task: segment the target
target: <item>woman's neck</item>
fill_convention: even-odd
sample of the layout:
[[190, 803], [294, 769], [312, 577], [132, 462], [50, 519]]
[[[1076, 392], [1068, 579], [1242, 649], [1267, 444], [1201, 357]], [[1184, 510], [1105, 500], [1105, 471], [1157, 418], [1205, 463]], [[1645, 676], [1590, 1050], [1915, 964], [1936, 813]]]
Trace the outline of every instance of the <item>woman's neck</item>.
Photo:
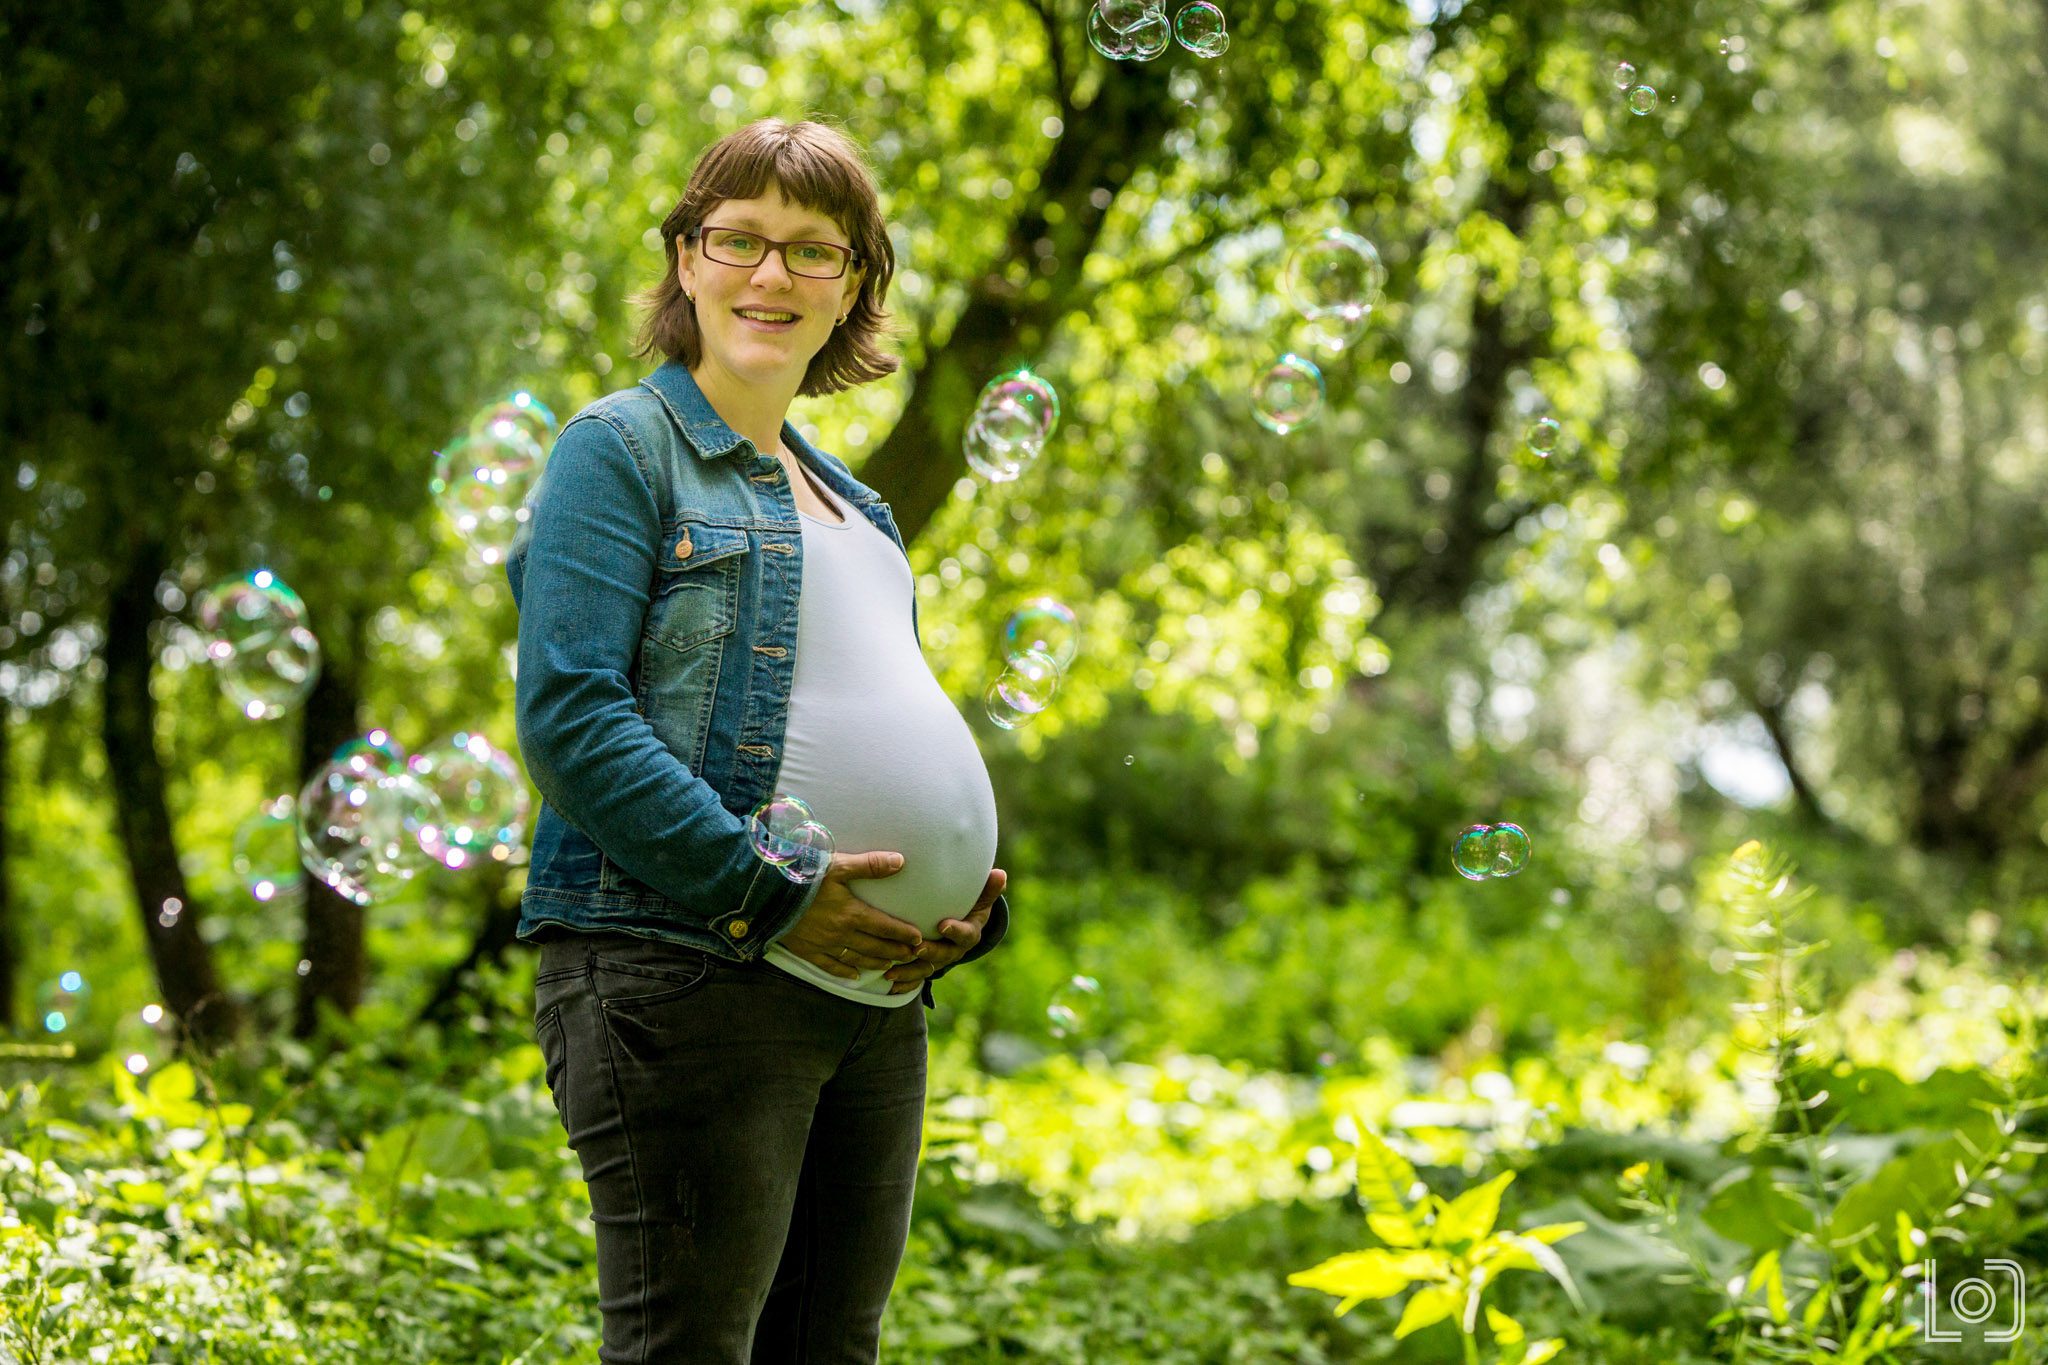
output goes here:
[[796, 384], [792, 383], [786, 391], [740, 380], [705, 358], [691, 373], [705, 397], [719, 417], [738, 434], [751, 442], [759, 453], [776, 457], [780, 451], [782, 426], [795, 396]]

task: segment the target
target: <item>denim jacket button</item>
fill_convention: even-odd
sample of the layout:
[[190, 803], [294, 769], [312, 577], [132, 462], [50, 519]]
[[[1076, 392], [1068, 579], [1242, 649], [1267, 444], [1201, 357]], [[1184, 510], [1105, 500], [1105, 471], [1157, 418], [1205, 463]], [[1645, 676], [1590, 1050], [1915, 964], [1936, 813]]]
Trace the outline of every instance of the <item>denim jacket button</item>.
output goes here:
[[728, 933], [735, 938], [744, 937], [749, 927], [748, 923], [743, 920], [734, 920], [728, 926]]
[[674, 556], [679, 559], [686, 559], [693, 553], [693, 546], [687, 530], [682, 537], [676, 544], [674, 548]]

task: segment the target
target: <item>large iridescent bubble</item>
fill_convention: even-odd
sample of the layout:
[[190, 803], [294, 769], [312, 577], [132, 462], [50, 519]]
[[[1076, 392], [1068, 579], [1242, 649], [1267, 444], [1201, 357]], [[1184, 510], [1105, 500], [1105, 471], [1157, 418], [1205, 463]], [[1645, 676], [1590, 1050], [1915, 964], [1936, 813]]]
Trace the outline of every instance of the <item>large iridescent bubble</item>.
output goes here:
[[493, 422], [481, 433], [458, 436], [437, 453], [430, 491], [450, 522], [484, 563], [501, 563], [518, 530], [531, 516], [526, 501], [544, 461], [544, 450], [523, 425], [508, 419]]
[[197, 624], [206, 637], [207, 658], [214, 664], [223, 690], [249, 719], [277, 718], [301, 704], [316, 683], [321, 665], [321, 645], [306, 624], [306, 611], [296, 592], [266, 568], [216, 585], [201, 595], [196, 605]]
[[411, 757], [406, 768], [439, 799], [445, 819], [422, 840], [426, 853], [450, 869], [461, 869], [482, 861], [510, 862], [522, 845], [529, 805], [526, 786], [512, 758], [481, 735], [464, 731], [439, 740]]
[[1005, 622], [1002, 637], [1002, 649], [1005, 660], [1014, 662], [1026, 654], [1034, 652], [1051, 657], [1060, 670], [1066, 669], [1077, 654], [1079, 641], [1077, 619], [1072, 608], [1052, 597], [1039, 595], [1022, 603]]
[[1053, 656], [1034, 650], [1026, 650], [1017, 656], [990, 685], [984, 696], [985, 712], [993, 723], [1004, 729], [1015, 729], [1033, 719], [1049, 706], [1061, 680], [1061, 669]]
[[1229, 47], [1230, 40], [1223, 11], [1208, 0], [1195, 0], [1179, 10], [1174, 19], [1174, 37], [1184, 47], [1199, 58], [1219, 58]]
[[816, 821], [808, 804], [794, 795], [779, 792], [754, 810], [748, 820], [750, 842], [756, 854], [792, 881], [803, 885], [817, 879], [828, 869], [836, 844], [829, 829]]
[[409, 772], [360, 771], [346, 763], [329, 763], [313, 776], [298, 795], [298, 839], [302, 863], [312, 875], [358, 905], [366, 905], [390, 884], [410, 878], [434, 861], [427, 847], [439, 839], [444, 816], [438, 797]]
[[483, 408], [472, 418], [469, 435], [474, 436], [504, 436], [513, 431], [523, 432], [545, 451], [551, 444], [557, 429], [555, 413], [529, 391], [519, 390]]
[[1309, 322], [1330, 317], [1348, 325], [1368, 317], [1380, 301], [1386, 278], [1386, 270], [1374, 245], [1364, 237], [1341, 228], [1331, 228], [1300, 243], [1291, 254], [1285, 270], [1285, 290], [1292, 305]]
[[1314, 362], [1293, 353], [1287, 353], [1268, 366], [1253, 382], [1251, 396], [1254, 415], [1261, 424], [1278, 434], [1284, 435], [1312, 421], [1321, 408], [1324, 386], [1321, 370]]

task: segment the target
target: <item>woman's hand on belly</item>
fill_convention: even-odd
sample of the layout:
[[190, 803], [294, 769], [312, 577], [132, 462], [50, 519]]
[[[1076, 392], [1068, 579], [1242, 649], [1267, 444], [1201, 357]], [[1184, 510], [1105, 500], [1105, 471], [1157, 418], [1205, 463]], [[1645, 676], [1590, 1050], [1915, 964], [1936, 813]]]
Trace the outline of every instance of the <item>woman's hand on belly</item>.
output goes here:
[[892, 876], [902, 868], [905, 859], [898, 852], [875, 851], [858, 853], [835, 852], [824, 874], [824, 883], [803, 918], [776, 940], [779, 945], [835, 976], [856, 980], [863, 970], [876, 970], [912, 961], [920, 946], [931, 946], [916, 926], [876, 908], [854, 894], [846, 883], [855, 878], [878, 880]]
[[957, 962], [978, 943], [995, 901], [1006, 887], [1007, 875], [1003, 868], [992, 869], [980, 896], [966, 918], [942, 920], [938, 928], [944, 939], [926, 941], [916, 951], [915, 960], [888, 970], [884, 977], [894, 983], [889, 994], [900, 995], [916, 989], [935, 972]]

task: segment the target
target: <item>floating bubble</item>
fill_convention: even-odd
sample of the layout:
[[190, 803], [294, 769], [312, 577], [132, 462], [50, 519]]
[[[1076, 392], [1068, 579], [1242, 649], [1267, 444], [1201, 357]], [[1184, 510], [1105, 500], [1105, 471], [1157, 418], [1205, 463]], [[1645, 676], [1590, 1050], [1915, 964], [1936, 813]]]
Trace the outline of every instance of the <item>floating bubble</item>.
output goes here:
[[791, 881], [800, 884], [807, 884], [822, 876], [829, 867], [836, 843], [829, 829], [814, 821], [805, 821], [793, 832], [796, 854], [788, 863], [780, 865], [778, 870]]
[[802, 846], [798, 832], [804, 824], [814, 822], [813, 812], [801, 798], [786, 794], [777, 794], [757, 807], [749, 816], [749, 835], [754, 851], [762, 860], [779, 867], [787, 865], [800, 855]]
[[1099, 17], [1104, 26], [1114, 33], [1126, 33], [1160, 10], [1160, 0], [1097, 0], [1090, 14]]
[[1527, 866], [1532, 850], [1532, 842], [1524, 829], [1516, 824], [1505, 822], [1495, 826], [1491, 832], [1492, 876], [1505, 877], [1517, 874]]
[[1172, 43], [1173, 28], [1162, 9], [1154, 9], [1126, 33], [1131, 43], [1130, 60], [1151, 61], [1162, 55]]
[[1075, 975], [1056, 988], [1047, 1004], [1046, 1013], [1050, 1033], [1055, 1039], [1070, 1040], [1078, 1038], [1095, 1022], [1102, 993], [1098, 980], [1084, 975]]
[[507, 420], [494, 423], [485, 434], [459, 436], [436, 454], [435, 470], [429, 484], [430, 491], [457, 531], [486, 564], [501, 563], [519, 527], [529, 519], [530, 509], [524, 504], [545, 457], [541, 445], [523, 428]]
[[1099, 6], [1090, 10], [1087, 31], [1089, 43], [1099, 53], [1114, 60], [1128, 60], [1132, 55], [1134, 44], [1128, 34], [1115, 28], [1104, 18], [1102, 10]]
[[1628, 92], [1628, 106], [1637, 115], [1646, 115], [1652, 112], [1656, 106], [1657, 92], [1649, 85], [1638, 85]]
[[1005, 659], [1014, 662], [1027, 653], [1035, 652], [1050, 657], [1061, 671], [1070, 665], [1078, 650], [1078, 632], [1076, 615], [1071, 608], [1054, 598], [1041, 596], [1027, 600], [1010, 615], [1003, 629], [1002, 646]]
[[1181, 9], [1175, 17], [1173, 28], [1175, 40], [1198, 57], [1213, 58], [1221, 56], [1228, 49], [1229, 39], [1223, 11], [1208, 0], [1197, 0]]
[[1555, 450], [1561, 434], [1561, 424], [1553, 417], [1545, 416], [1537, 419], [1530, 425], [1527, 434], [1527, 442], [1531, 451], [1541, 457], [1548, 457]]
[[404, 749], [381, 727], [344, 742], [330, 758], [330, 763], [345, 768], [356, 775], [395, 774], [405, 771], [408, 757]]
[[453, 870], [487, 860], [509, 862], [522, 845], [529, 804], [526, 786], [511, 758], [480, 734], [460, 731], [412, 756], [407, 769], [433, 792], [440, 802], [445, 818], [423, 845], [430, 856]]
[[1460, 875], [1474, 881], [1512, 876], [1526, 868], [1532, 849], [1532, 841], [1523, 828], [1509, 821], [1497, 825], [1479, 824], [1467, 827], [1459, 836], [1453, 847], [1453, 865]]
[[266, 568], [214, 586], [201, 595], [195, 609], [199, 627], [207, 638], [207, 657], [215, 665], [222, 688], [248, 719], [268, 719], [280, 716], [302, 703], [317, 681], [321, 660], [320, 644], [306, 624], [305, 609], [296, 592]]
[[1254, 414], [1260, 424], [1283, 436], [1314, 419], [1323, 401], [1324, 386], [1321, 371], [1312, 361], [1290, 352], [1282, 356], [1264, 371], [1252, 384], [1251, 398]]
[[440, 829], [444, 816], [437, 796], [409, 772], [360, 771], [342, 762], [330, 762], [312, 777], [298, 796], [298, 839], [301, 862], [311, 874], [357, 905], [367, 905], [381, 889], [379, 882], [407, 880], [433, 862], [426, 846], [441, 838]]
[[1613, 79], [1616, 90], [1627, 92], [1636, 84], [1637, 68], [1631, 62], [1623, 61], [1618, 63], [1614, 70]]
[[1014, 481], [1040, 449], [1034, 445], [1004, 445], [992, 440], [984, 429], [978, 412], [974, 420], [970, 420], [963, 438], [963, 449], [968, 465], [973, 471], [992, 482]]
[[36, 1017], [45, 1032], [53, 1034], [63, 1033], [75, 1028], [84, 1014], [91, 992], [81, 972], [67, 969], [40, 986], [36, 994]]
[[472, 419], [469, 430], [470, 436], [503, 439], [514, 433], [523, 433], [544, 451], [549, 447], [558, 428], [556, 417], [548, 407], [528, 391], [519, 390], [481, 409]]
[[1483, 880], [1493, 875], [1493, 863], [1490, 825], [1468, 826], [1459, 836], [1454, 845], [1452, 861], [1455, 869], [1460, 875], [1471, 880]]
[[1010, 660], [1009, 665], [997, 679], [996, 689], [1019, 712], [1033, 716], [1044, 710], [1050, 703], [1060, 683], [1060, 667], [1053, 656], [1035, 650], [1027, 650]]
[[1299, 244], [1292, 252], [1284, 270], [1284, 289], [1296, 310], [1310, 322], [1332, 317], [1349, 326], [1368, 317], [1381, 298], [1387, 273], [1375, 246], [1366, 238], [1341, 228], [1331, 228]]
[[237, 877], [257, 902], [267, 904], [289, 897], [300, 888], [296, 801], [289, 793], [265, 802], [237, 827], [233, 842], [232, 867]]
[[1026, 366], [997, 376], [986, 384], [977, 399], [977, 411], [988, 438], [1005, 446], [1027, 445], [1040, 448], [1050, 437], [1060, 416], [1060, 403], [1054, 386]]

